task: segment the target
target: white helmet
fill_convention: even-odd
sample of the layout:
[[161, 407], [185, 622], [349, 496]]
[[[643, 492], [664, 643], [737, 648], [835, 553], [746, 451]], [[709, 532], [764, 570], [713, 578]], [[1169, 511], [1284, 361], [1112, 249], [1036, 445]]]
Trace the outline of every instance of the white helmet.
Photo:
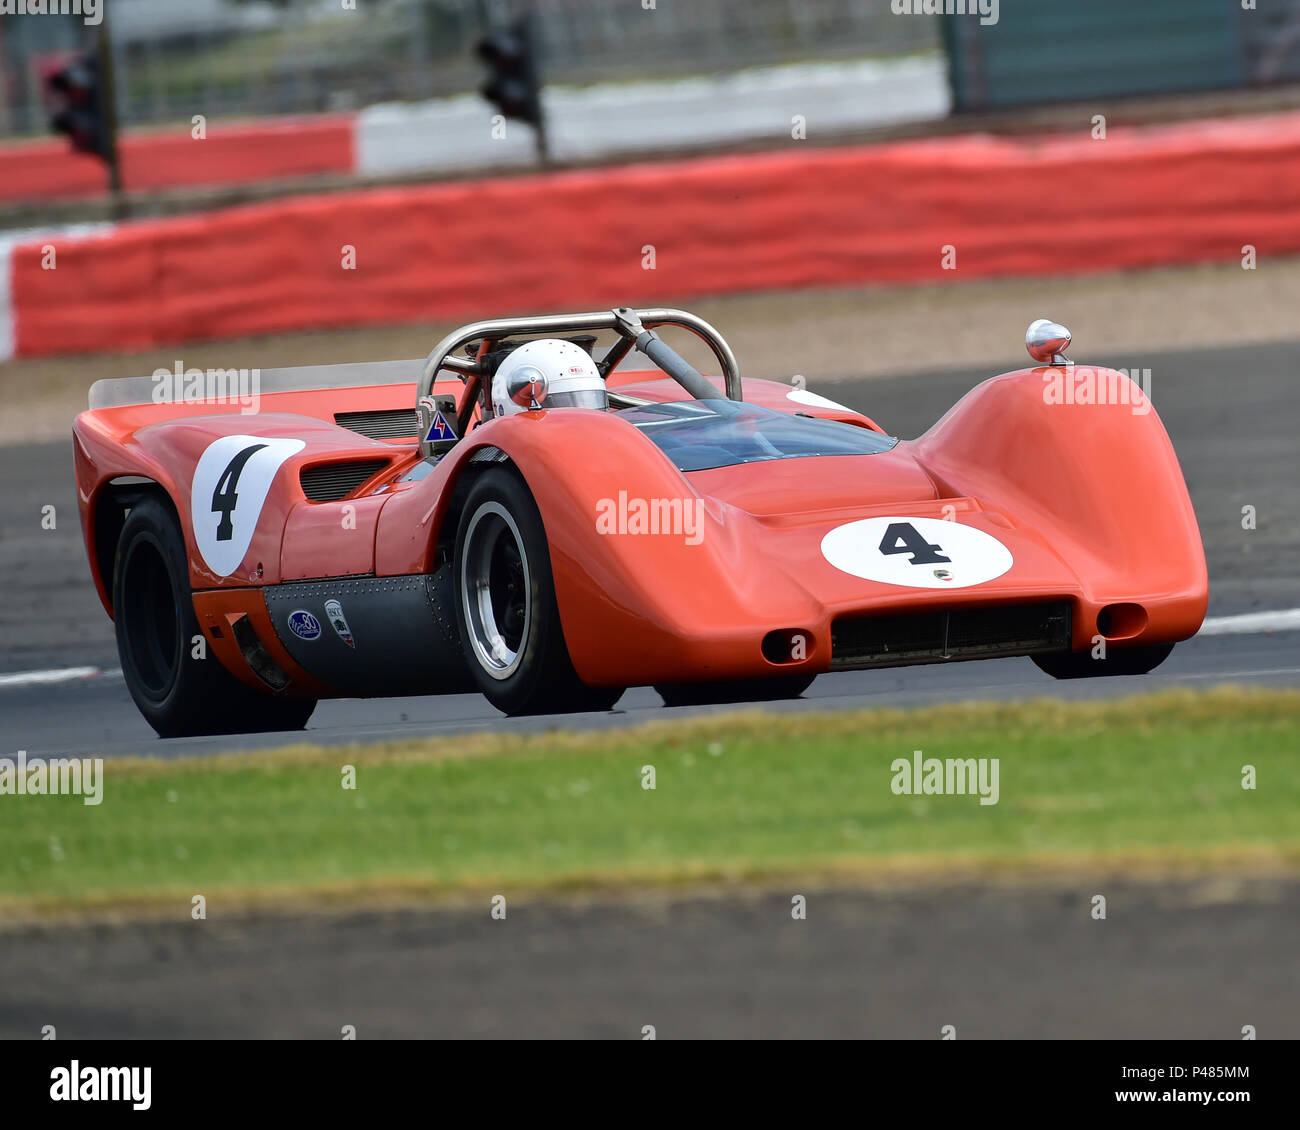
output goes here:
[[609, 407], [606, 386], [593, 359], [588, 352], [576, 344], [558, 339], [537, 339], [517, 347], [502, 361], [492, 380], [492, 401], [494, 416], [502, 416], [523, 411], [534, 405], [541, 408], [579, 407], [603, 410]]

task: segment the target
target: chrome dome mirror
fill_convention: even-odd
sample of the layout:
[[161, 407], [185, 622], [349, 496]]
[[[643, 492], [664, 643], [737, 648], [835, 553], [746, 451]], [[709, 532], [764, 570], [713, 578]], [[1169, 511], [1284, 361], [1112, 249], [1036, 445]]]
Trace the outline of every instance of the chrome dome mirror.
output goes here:
[[1063, 352], [1071, 343], [1071, 333], [1065, 326], [1046, 319], [1037, 319], [1030, 324], [1026, 333], [1025, 346], [1032, 359], [1044, 365], [1067, 365], [1072, 364]]
[[546, 376], [540, 369], [525, 365], [510, 376], [507, 387], [507, 392], [511, 400], [516, 404], [527, 409], [539, 409], [548, 392], [548, 384]]

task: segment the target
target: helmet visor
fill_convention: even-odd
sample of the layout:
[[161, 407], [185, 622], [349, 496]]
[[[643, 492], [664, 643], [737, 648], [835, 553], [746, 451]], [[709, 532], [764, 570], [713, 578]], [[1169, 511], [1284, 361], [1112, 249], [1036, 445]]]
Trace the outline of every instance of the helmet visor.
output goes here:
[[603, 410], [608, 409], [608, 398], [606, 388], [597, 388], [549, 393], [541, 407], [552, 408], [573, 407]]

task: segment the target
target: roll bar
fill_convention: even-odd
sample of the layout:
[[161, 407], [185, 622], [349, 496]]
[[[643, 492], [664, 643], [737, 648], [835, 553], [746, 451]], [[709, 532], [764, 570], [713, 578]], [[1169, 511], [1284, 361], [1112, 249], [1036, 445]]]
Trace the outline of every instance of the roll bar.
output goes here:
[[599, 366], [603, 378], [635, 347], [643, 352], [698, 399], [720, 397], [714, 386], [652, 331], [657, 327], [673, 325], [691, 332], [710, 348], [722, 371], [726, 399], [743, 400], [741, 376], [733, 352], [717, 330], [701, 318], [682, 310], [662, 308], [635, 310], [625, 307], [605, 311], [486, 320], [464, 325], [440, 341], [426, 359], [418, 391], [417, 404], [431, 396], [437, 375], [442, 369], [454, 372], [467, 381], [484, 379], [488, 374], [481, 361], [456, 355], [456, 351], [474, 342], [486, 342], [488, 348], [513, 335], [557, 335], [588, 331], [615, 330], [622, 339], [614, 345]]

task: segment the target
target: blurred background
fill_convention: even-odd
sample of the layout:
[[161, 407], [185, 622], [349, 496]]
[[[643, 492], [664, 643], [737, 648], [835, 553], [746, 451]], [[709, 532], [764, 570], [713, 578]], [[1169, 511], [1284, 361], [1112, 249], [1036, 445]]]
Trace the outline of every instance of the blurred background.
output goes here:
[[[482, 83], [473, 50], [485, 31], [531, 12], [536, 16], [538, 45], [551, 82], [572, 86], [730, 73], [755, 66], [913, 57], [929, 60], [946, 85], [951, 79], [954, 106], [967, 110], [1088, 96], [1256, 87], [1300, 78], [1300, 0], [1261, 0], [1256, 10], [1232, 0], [1101, 0], [1087, 5], [1026, 0], [1001, 0], [993, 25], [962, 17], [902, 15], [889, 0], [655, 0], [652, 7], [623, 0], [361, 0], [355, 9], [327, 0], [111, 0], [104, 8], [119, 81], [117, 115], [126, 128], [184, 121], [194, 114], [242, 116], [330, 111], [469, 93]], [[97, 30], [73, 16], [12, 17], [0, 24], [0, 135], [33, 136], [46, 132], [47, 110], [42, 88], [48, 69]]]
[[[589, 243], [571, 248], [574, 274], [622, 222], [633, 274], [592, 276], [588, 285], [516, 287], [492, 301], [494, 313], [607, 299], [664, 300], [793, 287], [908, 284], [1226, 261], [1248, 243], [1272, 255], [1300, 250], [1300, 233], [1272, 221], [1256, 225], [1247, 181], [1289, 210], [1294, 171], [1265, 156], [1296, 131], [1300, 93], [1300, 0], [1174, 0], [1070, 2], [1066, 0], [707, 0], [107, 0], [69, 12], [0, 18], [0, 276], [0, 361], [322, 328], [478, 317], [477, 299], [441, 295], [434, 275], [453, 256], [437, 217], [454, 215], [456, 233], [492, 228], [495, 251], [480, 266], [542, 254], [537, 226], [565, 222], [589, 231]], [[226, 320], [218, 296], [247, 294], [243, 275], [189, 281], [209, 304], [208, 319], [156, 272], [132, 329], [128, 312], [103, 303], [189, 234], [215, 243], [214, 222], [247, 202], [280, 200], [279, 231], [323, 193], [310, 224], [331, 235], [377, 199], [348, 192], [548, 169], [607, 169], [609, 194], [596, 204], [563, 200], [544, 222], [530, 214], [515, 225], [485, 198], [457, 212], [443, 196], [388, 197], [393, 223], [354, 224], [321, 260], [284, 276], [288, 296], [264, 296], [259, 319]], [[723, 275], [702, 268], [703, 240], [767, 245], [771, 258], [827, 258], [827, 249], [761, 227], [718, 229], [720, 181], [706, 189], [669, 160], [780, 153], [783, 171], [736, 165], [725, 190], [747, 207], [769, 191], [760, 182], [801, 178], [799, 206], [782, 201], [794, 224], [846, 230], [832, 268]], [[336, 272], [337, 249], [383, 233], [426, 256], [423, 282], [388, 252], [348, 278], [345, 300], [325, 291], [307, 313], [296, 297]], [[699, 239], [677, 276], [640, 270], [639, 254], [670, 230]], [[79, 283], [31, 275], [42, 237], [57, 234], [82, 265]], [[630, 198], [617, 166], [658, 161], [660, 207]], [[1020, 258], [1015, 246], [1064, 226], [1077, 234], [1078, 255]], [[1182, 229], [1134, 250], [1135, 235], [1173, 193], [1184, 212]], [[173, 215], [178, 226], [150, 236], [94, 229], [96, 253], [85, 225]], [[861, 199], [826, 188], [828, 169], [857, 161]], [[1125, 134], [1126, 128], [1209, 122], [1201, 141], [1178, 133]], [[1245, 130], [1259, 165], [1244, 169], [1225, 155]], [[955, 269], [941, 269], [936, 251], [961, 235], [966, 254]], [[1177, 145], [1183, 161], [1158, 172], [1153, 156], [1161, 144]], [[1152, 162], [1138, 169], [1120, 160], [1123, 146], [1140, 144]], [[1080, 187], [1070, 200], [1055, 199], [1061, 174]], [[1042, 148], [1046, 138], [1075, 147], [1059, 157]], [[637, 207], [634, 233], [618, 206]], [[403, 207], [426, 215], [399, 223]], [[93, 268], [81, 253], [114, 262]], [[960, 179], [973, 196], [948, 191]], [[877, 226], [853, 234], [865, 215]]]
[[[184, 121], [192, 114], [249, 116], [362, 108], [380, 102], [456, 95], [475, 91], [482, 81], [474, 50], [485, 31], [531, 11], [536, 17], [539, 46], [553, 80], [571, 86], [729, 72], [753, 66], [834, 58], [849, 60], [938, 51], [940, 33], [935, 19], [896, 19], [887, 6], [843, 0], [714, 0], [708, 3], [657, 0], [653, 10], [619, 0], [361, 0], [354, 11], [329, 0], [111, 0], [107, 7], [115, 62], [123, 77], [118, 95], [118, 116], [126, 126]], [[5, 21], [0, 129], [15, 135], [41, 134], [46, 129], [40, 78], [48, 59], [82, 44], [88, 32], [77, 17]]]
[[[879, 127], [1078, 100], [1203, 92], [1277, 91], [1300, 77], [1300, 0], [1265, 0], [1249, 9], [1235, 0], [1101, 0], [1086, 5], [1038, 0], [1001, 0], [965, 15], [922, 15], [923, 0], [529, 0], [360, 0], [358, 7], [325, 0], [108, 0], [93, 25], [76, 15], [11, 16], [0, 22], [0, 139], [43, 138], [69, 97], [56, 77], [84, 53], [112, 68], [112, 114], [121, 131], [188, 130], [194, 114], [211, 121], [358, 112], [355, 171], [363, 175], [417, 169], [469, 169], [526, 161], [529, 147], [493, 146], [483, 126], [484, 38], [532, 18], [528, 55], [540, 81], [553, 157], [562, 160], [738, 143], [788, 134], [790, 125], [773, 112], [776, 102], [797, 102], [821, 139]], [[105, 96], [73, 89], [82, 104]]]

